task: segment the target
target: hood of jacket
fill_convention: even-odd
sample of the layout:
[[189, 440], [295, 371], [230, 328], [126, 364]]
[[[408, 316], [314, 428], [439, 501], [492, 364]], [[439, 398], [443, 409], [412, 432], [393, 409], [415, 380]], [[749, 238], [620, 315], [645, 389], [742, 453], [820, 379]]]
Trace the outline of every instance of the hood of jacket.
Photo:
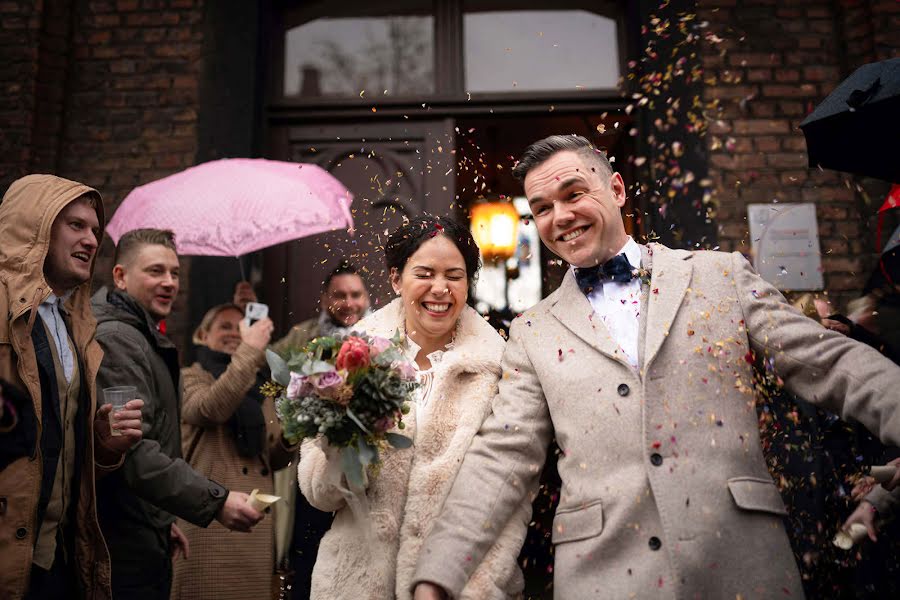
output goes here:
[[[23, 177], [13, 182], [0, 203], [0, 257], [0, 310], [3, 316], [0, 320], [0, 340], [8, 338], [10, 324], [30, 311], [34, 312], [52, 291], [44, 275], [44, 263], [49, 250], [52, 225], [63, 208], [85, 194], [95, 198], [100, 231], [97, 242], [102, 242], [105, 219], [101, 196], [96, 190], [85, 185], [55, 176], [35, 174]], [[90, 280], [75, 288], [66, 306], [74, 317], [92, 321], [90, 309]]]

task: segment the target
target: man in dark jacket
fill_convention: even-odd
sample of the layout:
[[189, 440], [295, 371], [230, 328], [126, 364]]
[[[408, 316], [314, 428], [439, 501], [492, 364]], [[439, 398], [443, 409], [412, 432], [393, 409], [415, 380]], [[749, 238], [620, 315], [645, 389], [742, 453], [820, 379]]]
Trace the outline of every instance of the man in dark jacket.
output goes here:
[[180, 419], [181, 401], [180, 371], [177, 349], [159, 328], [159, 322], [170, 314], [179, 286], [179, 264], [172, 232], [152, 229], [139, 229], [124, 234], [117, 245], [113, 274], [114, 290], [100, 289], [93, 298], [93, 308], [98, 321], [97, 338], [105, 353], [98, 376], [101, 387], [131, 385], [144, 401], [144, 439], [129, 452], [120, 473], [106, 479], [98, 487], [98, 501], [101, 526], [109, 546], [113, 567], [112, 585], [115, 598], [168, 600], [171, 585], [173, 552], [187, 552], [186, 541], [174, 524], [175, 515], [204, 528], [215, 518], [230, 530], [247, 531], [264, 516], [247, 504], [247, 494], [229, 491], [192, 469], [182, 458]]
[[13, 182], [0, 205], [0, 408], [0, 598], [5, 600], [75, 598], [110, 599], [110, 559], [97, 522], [94, 479], [120, 467], [125, 451], [141, 438], [140, 400], [134, 400], [113, 418], [121, 435], [111, 436], [108, 404], [96, 409], [95, 381], [102, 353], [94, 338], [97, 323], [90, 311], [90, 278], [104, 226], [103, 204], [96, 189], [51, 175], [30, 175]]

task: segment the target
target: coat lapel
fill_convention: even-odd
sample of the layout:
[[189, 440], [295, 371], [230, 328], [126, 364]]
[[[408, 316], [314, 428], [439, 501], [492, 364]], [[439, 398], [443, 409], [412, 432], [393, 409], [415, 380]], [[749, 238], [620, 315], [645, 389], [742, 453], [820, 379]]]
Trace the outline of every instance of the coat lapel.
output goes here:
[[550, 311], [557, 319], [575, 335], [603, 354], [630, 367], [618, 347], [600, 318], [594, 311], [590, 302], [578, 286], [573, 273], [570, 269], [565, 275], [559, 290], [560, 294]]
[[642, 247], [646, 268], [651, 271], [651, 277], [646, 316], [644, 359], [642, 365], [645, 373], [665, 340], [674, 321], [692, 277], [691, 253], [683, 250], [671, 250], [657, 245], [650, 247]]

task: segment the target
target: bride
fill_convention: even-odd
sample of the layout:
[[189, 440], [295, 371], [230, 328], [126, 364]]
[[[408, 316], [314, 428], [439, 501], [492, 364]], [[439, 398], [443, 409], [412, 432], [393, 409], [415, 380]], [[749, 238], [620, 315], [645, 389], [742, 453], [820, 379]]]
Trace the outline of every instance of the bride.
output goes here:
[[[419, 384], [402, 433], [415, 441], [412, 448], [399, 450], [390, 448], [382, 452], [382, 466], [368, 472], [366, 493], [371, 512], [372, 547], [366, 545], [367, 524], [359, 523], [339, 490], [348, 486], [342, 474], [338, 451], [321, 438], [304, 442], [298, 471], [300, 489], [312, 505], [324, 511], [337, 511], [333, 525], [321, 542], [313, 573], [311, 598], [332, 600], [337, 598], [383, 600], [411, 598], [410, 586], [421, 546], [450, 491], [471, 440], [490, 411], [499, 378], [503, 340], [466, 301], [480, 265], [479, 250], [468, 230], [447, 218], [425, 216], [411, 220], [392, 233], [384, 250], [396, 299], [360, 322], [354, 329], [390, 339], [399, 329], [407, 356], [416, 363]], [[503, 599], [520, 597], [525, 583], [516, 561], [526, 533], [531, 507], [527, 501], [501, 529], [502, 533], [462, 592], [461, 599]]]

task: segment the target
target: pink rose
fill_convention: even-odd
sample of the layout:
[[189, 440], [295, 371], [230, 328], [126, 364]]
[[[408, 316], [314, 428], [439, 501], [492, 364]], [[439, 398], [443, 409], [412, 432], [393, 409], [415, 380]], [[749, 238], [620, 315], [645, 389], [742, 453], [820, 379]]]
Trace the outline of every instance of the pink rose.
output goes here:
[[370, 364], [369, 349], [368, 345], [363, 339], [353, 336], [347, 338], [343, 343], [338, 353], [335, 363], [336, 369], [341, 369], [354, 370], [366, 367]]
[[308, 377], [297, 373], [291, 372], [291, 378], [286, 390], [286, 397], [289, 399], [296, 399], [302, 396], [308, 395], [312, 388], [311, 387]]
[[370, 344], [370, 357], [374, 358], [374, 357], [388, 349], [392, 344], [390, 340], [379, 336], [375, 336], [371, 338]]
[[315, 391], [319, 396], [327, 398], [336, 398], [344, 382], [344, 378], [336, 371], [332, 370], [310, 377], [310, 380]]
[[413, 382], [417, 380], [417, 371], [414, 365], [410, 361], [402, 360], [396, 360], [391, 365], [391, 369], [397, 372], [402, 380], [408, 382]]

